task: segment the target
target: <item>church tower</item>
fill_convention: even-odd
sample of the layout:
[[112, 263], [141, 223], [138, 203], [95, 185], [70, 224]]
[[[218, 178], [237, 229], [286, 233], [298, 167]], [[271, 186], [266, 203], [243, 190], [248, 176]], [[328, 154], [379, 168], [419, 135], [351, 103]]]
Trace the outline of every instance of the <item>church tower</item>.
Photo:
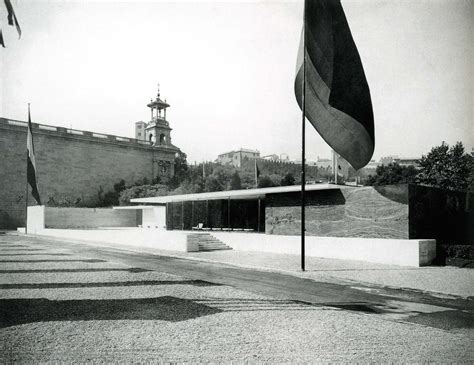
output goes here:
[[144, 126], [144, 139], [151, 142], [155, 146], [172, 146], [171, 141], [171, 129], [167, 120], [166, 119], [166, 110], [170, 105], [166, 103], [166, 98], [165, 101], [161, 100], [160, 95], [159, 84], [158, 86], [158, 92], [155, 100], [152, 99], [148, 105], [151, 111], [151, 120]]

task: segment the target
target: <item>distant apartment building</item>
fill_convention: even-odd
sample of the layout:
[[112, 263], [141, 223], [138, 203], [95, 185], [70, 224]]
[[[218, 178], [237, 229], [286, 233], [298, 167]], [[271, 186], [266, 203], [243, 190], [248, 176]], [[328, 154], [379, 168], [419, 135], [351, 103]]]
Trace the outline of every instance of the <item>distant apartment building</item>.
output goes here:
[[257, 150], [248, 149], [240, 148], [239, 150], [227, 152], [222, 154], [218, 155], [216, 162], [223, 165], [233, 165], [234, 167], [241, 168], [243, 161], [248, 160], [260, 159], [260, 152]]
[[319, 155], [316, 162], [316, 166], [321, 170], [332, 170], [333, 164], [331, 159], [325, 158], [320, 158]]
[[377, 167], [382, 165], [382, 163], [380, 162], [376, 162], [375, 160], [371, 160], [362, 170], [368, 175], [372, 175], [376, 173], [376, 171]]
[[269, 154], [271, 155], [262, 156], [262, 159], [270, 161], [280, 161], [280, 157], [276, 154]]
[[267, 155], [260, 157], [264, 160], [277, 162], [290, 163], [297, 163], [297, 161], [295, 161], [291, 160], [288, 154], [284, 153], [283, 153], [279, 155], [277, 154], [273, 154]]
[[332, 171], [333, 175], [335, 175], [335, 171], [337, 171], [337, 175], [340, 176], [344, 177], [344, 179], [348, 179], [349, 177], [350, 169], [352, 168], [348, 161], [338, 154], [333, 150], [332, 153]]
[[420, 158], [409, 158], [403, 157], [405, 158], [399, 158], [401, 157], [394, 155], [390, 155], [392, 156], [386, 156], [381, 158], [380, 160], [380, 164], [383, 165], [387, 165], [391, 163], [396, 163], [400, 165], [401, 166], [414, 166], [415, 168], [419, 168], [419, 162]]
[[285, 162], [290, 162], [290, 158], [288, 154], [284, 153], [280, 154], [280, 161]]

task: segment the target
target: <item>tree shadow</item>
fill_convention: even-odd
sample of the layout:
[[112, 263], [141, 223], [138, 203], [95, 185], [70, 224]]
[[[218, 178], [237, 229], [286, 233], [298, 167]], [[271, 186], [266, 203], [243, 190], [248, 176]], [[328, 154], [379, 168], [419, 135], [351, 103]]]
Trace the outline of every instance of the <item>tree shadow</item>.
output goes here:
[[1, 250], [3, 252], [11, 252], [15, 251], [26, 252], [41, 251], [45, 251], [44, 249], [32, 248], [20, 248], [8, 247], [6, 248], [2, 247]]
[[202, 287], [215, 286], [219, 286], [222, 284], [217, 284], [201, 280], [144, 280], [140, 281], [128, 281], [120, 282], [116, 281], [112, 282], [79, 282], [35, 283], [24, 283], [4, 284], [0, 284], [0, 289], [6, 290], [9, 289], [52, 289], [75, 288], [84, 288], [107, 287], [139, 286], [175, 285], [190, 285]]
[[3, 263], [32, 263], [61, 262], [74, 262], [95, 263], [100, 263], [107, 262], [106, 260], [96, 259], [33, 259], [29, 260], [0, 260], [0, 264]]
[[197, 303], [191, 300], [178, 298], [170, 296], [163, 296], [154, 298], [130, 299], [84, 300], [62, 300], [34, 299], [6, 299], [0, 300], [0, 328], [8, 327], [35, 322], [68, 321], [115, 320], [159, 320], [173, 322], [183, 321], [222, 312], [222, 310]]
[[0, 257], [7, 256], [71, 256], [71, 254], [63, 253], [49, 253], [45, 252], [39, 253], [27, 253], [21, 252], [23, 253], [0, 253]]
[[66, 273], [92, 272], [119, 272], [138, 273], [149, 272], [153, 270], [138, 268], [81, 268], [79, 269], [20, 269], [4, 270], [0, 270], [0, 274], [17, 273], [57, 273], [61, 272]]

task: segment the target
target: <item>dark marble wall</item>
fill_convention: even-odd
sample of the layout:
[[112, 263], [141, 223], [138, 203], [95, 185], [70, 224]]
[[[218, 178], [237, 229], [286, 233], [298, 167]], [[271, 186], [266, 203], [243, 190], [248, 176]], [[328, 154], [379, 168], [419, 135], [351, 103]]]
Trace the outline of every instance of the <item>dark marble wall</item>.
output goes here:
[[436, 238], [439, 244], [455, 244], [457, 245], [468, 244], [474, 245], [474, 194], [466, 192], [452, 191], [441, 189], [417, 185], [409, 185], [409, 234], [410, 238]]
[[[340, 189], [313, 191], [307, 193], [306, 214], [306, 231], [308, 235], [344, 237], [400, 238], [408, 238], [408, 186], [403, 184], [398, 186], [388, 186], [383, 188], [363, 187], [354, 188], [342, 187]], [[300, 234], [301, 224], [300, 193], [288, 193], [271, 195], [267, 196], [266, 217], [266, 234], [296, 235]]]

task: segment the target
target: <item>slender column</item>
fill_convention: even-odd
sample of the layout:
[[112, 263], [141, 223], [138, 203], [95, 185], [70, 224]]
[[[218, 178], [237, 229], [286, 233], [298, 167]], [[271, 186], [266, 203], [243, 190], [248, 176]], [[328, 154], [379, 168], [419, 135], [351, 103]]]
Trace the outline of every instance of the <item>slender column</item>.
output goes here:
[[182, 201], [181, 204], [181, 229], [184, 230], [184, 201]]
[[230, 218], [231, 204], [230, 197], [228, 197], [228, 227], [230, 230], [231, 226], [231, 216]]
[[209, 217], [209, 200], [206, 200], [206, 224], [207, 228], [210, 228], [209, 221], [210, 220]]
[[259, 197], [258, 202], [258, 208], [257, 225], [257, 232], [260, 232], [260, 224], [261, 208], [261, 201]]
[[196, 202], [192, 201], [192, 213], [191, 226], [194, 227], [194, 218], [195, 214], [194, 211], [195, 207], [195, 203]]

